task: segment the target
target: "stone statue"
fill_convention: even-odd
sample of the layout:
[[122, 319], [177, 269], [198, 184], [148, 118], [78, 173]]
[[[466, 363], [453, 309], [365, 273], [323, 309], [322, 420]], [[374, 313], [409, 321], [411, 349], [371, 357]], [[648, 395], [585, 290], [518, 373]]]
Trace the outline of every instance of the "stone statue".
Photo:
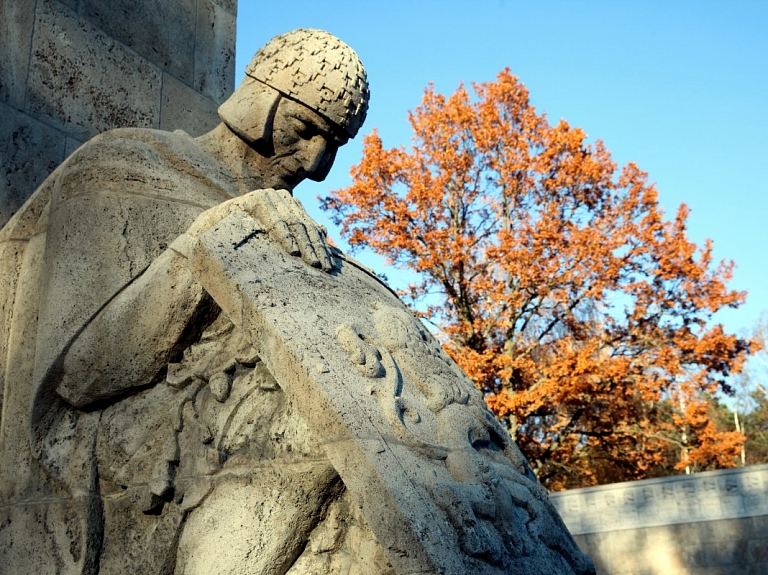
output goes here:
[[425, 330], [373, 274], [325, 242], [325, 230], [312, 221], [290, 192], [304, 179], [324, 180], [339, 147], [358, 133], [369, 105], [366, 74], [355, 52], [331, 34], [316, 30], [297, 30], [272, 39], [250, 62], [243, 83], [218, 111], [223, 123], [203, 137], [141, 129], [112, 130], [86, 143], [57, 169], [0, 232], [0, 573], [157, 574], [237, 573], [271, 574], [380, 573], [593, 573], [591, 561], [580, 553], [514, 443], [486, 409], [481, 397]]

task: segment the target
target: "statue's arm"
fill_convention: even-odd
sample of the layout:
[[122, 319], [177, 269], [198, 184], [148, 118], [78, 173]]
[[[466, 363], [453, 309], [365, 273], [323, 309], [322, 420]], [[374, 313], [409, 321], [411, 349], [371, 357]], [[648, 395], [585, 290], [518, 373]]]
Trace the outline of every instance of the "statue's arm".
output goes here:
[[219, 310], [187, 268], [186, 259], [171, 248], [164, 252], [140, 275], [111, 300], [83, 329], [72, 341], [64, 356], [57, 379], [56, 391], [70, 404], [80, 408], [118, 397], [154, 383], [162, 376], [168, 363], [176, 360], [185, 347], [194, 341], [215, 316]]
[[322, 228], [312, 221], [298, 202], [283, 190], [258, 190], [220, 204], [200, 214], [188, 228], [138, 276], [130, 281], [103, 305], [70, 340], [57, 369], [48, 375], [53, 378], [56, 391], [69, 403], [80, 408], [121, 396], [154, 383], [161, 377], [168, 363], [177, 360], [178, 355], [197, 337], [218, 312], [217, 306], [193, 277], [187, 266], [186, 259], [198, 237], [235, 210], [241, 210], [251, 214], [269, 235], [289, 253], [300, 257], [310, 265], [330, 271], [335, 265]]

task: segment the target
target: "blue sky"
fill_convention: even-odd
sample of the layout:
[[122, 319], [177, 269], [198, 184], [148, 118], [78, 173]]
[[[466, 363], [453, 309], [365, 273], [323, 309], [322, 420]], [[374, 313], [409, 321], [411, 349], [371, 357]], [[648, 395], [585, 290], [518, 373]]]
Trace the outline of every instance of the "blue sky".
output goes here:
[[[336, 35], [356, 50], [366, 67], [371, 88], [370, 115], [358, 138], [341, 150], [331, 174], [324, 183], [304, 182], [295, 191], [313, 217], [326, 224], [339, 244], [339, 233], [318, 208], [315, 197], [350, 184], [349, 169], [361, 159], [360, 137], [377, 127], [386, 147], [410, 144], [407, 111], [415, 107], [429, 81], [442, 93], [452, 93], [460, 83], [490, 81], [506, 66], [528, 87], [533, 104], [554, 123], [561, 118], [584, 129], [591, 139], [602, 139], [620, 165], [633, 160], [656, 182], [666, 213], [672, 216], [681, 202], [690, 206], [689, 235], [698, 244], [711, 237], [717, 259], [734, 259], [738, 265], [731, 288], [749, 291], [746, 306], [716, 314], [730, 332], [749, 328], [761, 312], [768, 309], [768, 239], [768, 139], [768, 1], [586, 1], [420, 0], [294, 1], [271, 2], [240, 0], [237, 27], [237, 84], [251, 55], [273, 36], [298, 27], [322, 28]], [[383, 270], [397, 288], [401, 277], [389, 270]], [[381, 269], [378, 259], [357, 255], [367, 263]]]

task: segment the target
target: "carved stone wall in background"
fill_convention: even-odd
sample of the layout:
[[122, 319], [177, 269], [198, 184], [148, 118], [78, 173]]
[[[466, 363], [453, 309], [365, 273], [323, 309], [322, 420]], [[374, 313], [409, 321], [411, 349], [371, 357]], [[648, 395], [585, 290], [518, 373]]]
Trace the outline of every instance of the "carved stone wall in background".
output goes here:
[[46, 177], [81, 144], [101, 132], [115, 127], [143, 127], [167, 130], [183, 129], [195, 137], [218, 124], [216, 110], [234, 88], [234, 60], [236, 0], [0, 0], [0, 224], [1, 228]]
[[697, 573], [715, 573], [733, 575], [768, 573], [768, 464], [748, 467], [623, 483], [573, 490], [552, 494], [551, 498], [569, 529], [583, 550], [592, 555], [601, 575], [687, 575]]

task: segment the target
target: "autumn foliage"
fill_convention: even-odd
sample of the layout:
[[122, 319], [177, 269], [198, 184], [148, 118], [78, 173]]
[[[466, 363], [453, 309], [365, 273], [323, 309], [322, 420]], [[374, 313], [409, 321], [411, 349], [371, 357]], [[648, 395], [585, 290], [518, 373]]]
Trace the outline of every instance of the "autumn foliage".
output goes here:
[[739, 370], [753, 343], [725, 333], [720, 325], [708, 326], [710, 315], [724, 306], [738, 307], [745, 294], [726, 289], [733, 263], [713, 264], [710, 241], [700, 249], [686, 237], [686, 205], [667, 221], [648, 176], [632, 163], [619, 169], [602, 142], [587, 143], [585, 132], [562, 121], [553, 126], [530, 105], [528, 91], [507, 69], [493, 82], [474, 85], [474, 97], [462, 86], [447, 99], [428, 86], [421, 105], [408, 115], [414, 132], [412, 148], [385, 149], [376, 131], [365, 138], [363, 160], [352, 169], [353, 185], [333, 192], [323, 200], [352, 246], [368, 246], [394, 263], [416, 272], [420, 280], [403, 296], [438, 327], [446, 350], [485, 393], [488, 405], [506, 424], [545, 486], [557, 489], [679, 472], [687, 466], [697, 469], [733, 466], [744, 436], [737, 432], [718, 431], [708, 417], [708, 396], [723, 388], [726, 376]]

